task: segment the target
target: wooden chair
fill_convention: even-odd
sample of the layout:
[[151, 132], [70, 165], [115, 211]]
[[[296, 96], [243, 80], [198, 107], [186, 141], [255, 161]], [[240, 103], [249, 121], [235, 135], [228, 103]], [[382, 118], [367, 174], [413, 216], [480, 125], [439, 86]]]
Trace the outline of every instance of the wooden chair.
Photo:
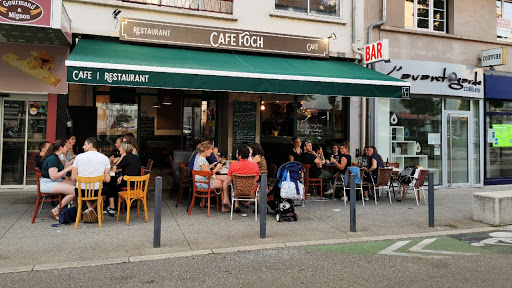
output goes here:
[[[78, 211], [75, 223], [75, 229], [77, 229], [82, 215], [82, 206], [84, 201], [97, 201], [97, 206], [96, 206], [98, 221], [99, 228], [103, 227], [102, 226], [103, 216], [103, 203], [102, 190], [104, 178], [104, 175], [99, 175], [101, 176], [89, 177], [77, 176], [78, 196], [78, 206], [77, 211]], [[82, 188], [82, 183], [83, 185], [86, 188]]]
[[317, 194], [317, 190], [316, 187], [320, 187], [320, 198], [322, 201], [323, 193], [323, 179], [315, 178], [311, 178], [309, 177], [309, 173], [311, 166], [311, 164], [304, 164], [303, 166], [305, 169], [305, 193], [304, 197], [306, 200], [309, 187], [310, 186], [314, 186], [315, 188], [315, 192], [314, 196], [318, 195]]
[[380, 198], [381, 189], [384, 188], [388, 189], [390, 204], [392, 204], [391, 195], [390, 188], [389, 190], [389, 185], [391, 180], [393, 169], [391, 168], [378, 168], [378, 175], [375, 183], [372, 184], [375, 198], [375, 203], [377, 206], [376, 195], [376, 189], [380, 190], [379, 191], [379, 196]]
[[412, 186], [408, 185], [409, 186], [404, 186], [402, 198], [402, 200], [405, 200], [405, 198], [407, 190], [411, 189], [412, 188], [414, 192], [416, 200], [417, 206], [419, 206], [419, 202], [421, 202], [421, 198], [420, 191], [421, 190], [423, 197], [425, 200], [425, 205], [427, 202], [425, 197], [425, 193], [423, 188], [425, 180], [428, 175], [429, 170], [427, 169], [418, 169], [419, 171], [413, 182], [414, 183]]
[[257, 200], [258, 196], [257, 189], [258, 188], [257, 184], [258, 176], [254, 174], [247, 175], [233, 174], [233, 185], [231, 185], [231, 213], [230, 220], [232, 220], [233, 211], [234, 207], [234, 201], [239, 200], [254, 201], [255, 205], [255, 221], [257, 221]]
[[[208, 217], [210, 217], [210, 201], [211, 197], [216, 196], [217, 204], [217, 212], [219, 212], [219, 194], [217, 194], [215, 190], [211, 185], [211, 179], [214, 174], [214, 171], [200, 171], [192, 170], [192, 184], [193, 190], [191, 203], [189, 208], [188, 215], [191, 215], [193, 206], [194, 206], [194, 202], [196, 197], [201, 198], [208, 198], [207, 204], [208, 210]], [[197, 188], [197, 184], [202, 183], [208, 186], [206, 189]], [[205, 180], [197, 180], [196, 176], [201, 176], [208, 178]]]
[[178, 204], [181, 204], [184, 190], [187, 189], [187, 190], [191, 188], [191, 181], [189, 169], [185, 164], [184, 162], [180, 162], [179, 166], [180, 174], [180, 187], [176, 200], [176, 207], [178, 207]]
[[141, 216], [140, 215], [140, 202], [142, 200], [145, 217], [146, 223], [149, 223], [147, 208], [147, 190], [150, 177], [150, 173], [142, 176], [124, 176], [123, 178], [127, 183], [127, 190], [118, 193], [118, 210], [117, 221], [119, 218], [121, 203], [126, 203], [127, 210], [126, 223], [127, 227], [129, 225], [130, 209], [131, 205], [134, 200], [137, 200], [137, 217]]
[[148, 162], [146, 166], [144, 167], [143, 165], [141, 168], [141, 175], [150, 174], [151, 172], [152, 166], [154, 162], [152, 159], [148, 159]]
[[45, 201], [46, 202], [58, 201], [59, 205], [59, 214], [62, 208], [62, 194], [59, 194], [41, 193], [40, 189], [40, 185], [41, 171], [38, 169], [36, 169], [37, 194], [36, 204], [34, 212], [32, 219], [32, 224], [34, 223], [38, 213], [39, 213]]

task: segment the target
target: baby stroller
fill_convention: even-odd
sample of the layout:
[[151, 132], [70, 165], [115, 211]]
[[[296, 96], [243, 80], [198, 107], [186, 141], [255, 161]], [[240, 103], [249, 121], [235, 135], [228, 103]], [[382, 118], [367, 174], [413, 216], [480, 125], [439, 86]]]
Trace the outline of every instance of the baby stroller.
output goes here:
[[[292, 219], [297, 221], [297, 216], [294, 207], [294, 200], [303, 200], [304, 192], [304, 178], [303, 167], [301, 163], [292, 160], [291, 162], [287, 162], [281, 165], [277, 173], [278, 184], [273, 187], [269, 192], [267, 196], [267, 204], [276, 214], [276, 221], [279, 222], [283, 219], [288, 220]], [[301, 187], [302, 193], [296, 196], [294, 194], [292, 199], [288, 197], [286, 198], [281, 196], [281, 188], [284, 182], [289, 182], [297, 183], [295, 187]], [[296, 189], [300, 192], [299, 188]], [[288, 183], [286, 185], [292, 185]]]

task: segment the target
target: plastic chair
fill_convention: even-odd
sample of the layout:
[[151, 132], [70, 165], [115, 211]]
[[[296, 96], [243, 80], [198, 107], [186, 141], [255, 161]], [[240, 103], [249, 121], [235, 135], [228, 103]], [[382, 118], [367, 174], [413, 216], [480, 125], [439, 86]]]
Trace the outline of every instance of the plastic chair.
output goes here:
[[180, 189], [177, 196], [176, 201], [176, 207], [178, 207], [178, 204], [181, 204], [183, 195], [183, 191], [186, 189], [190, 189], [191, 185], [191, 181], [189, 169], [185, 164], [184, 162], [180, 162], [179, 166], [180, 174]]
[[149, 223], [147, 208], [147, 190], [150, 178], [150, 173], [143, 176], [124, 176], [123, 178], [127, 183], [127, 190], [118, 193], [118, 211], [117, 220], [119, 220], [119, 215], [121, 204], [124, 200], [126, 203], [127, 210], [126, 223], [127, 227], [129, 224], [130, 208], [133, 201], [137, 199], [137, 217], [141, 216], [140, 215], [140, 200], [142, 201], [143, 205], [146, 223]]
[[258, 176], [254, 174], [247, 175], [233, 174], [233, 185], [231, 185], [231, 213], [230, 220], [232, 220], [233, 211], [234, 207], [234, 201], [239, 200], [254, 201], [255, 205], [255, 221], [257, 221], [257, 208], [258, 188], [257, 184]]
[[409, 186], [404, 186], [404, 192], [402, 196], [402, 200], [405, 200], [405, 198], [407, 190], [412, 188], [414, 192], [416, 200], [417, 206], [419, 206], [419, 202], [421, 201], [420, 190], [421, 190], [424, 200], [425, 198], [425, 203], [426, 205], [427, 201], [425, 197], [425, 193], [423, 188], [425, 180], [428, 175], [429, 170], [427, 169], [418, 169], [419, 171], [413, 182], [414, 183], [412, 186], [408, 185]]
[[[103, 213], [102, 209], [103, 207], [102, 186], [103, 188], [104, 175], [99, 175], [101, 176], [89, 177], [77, 176], [78, 196], [78, 206], [77, 211], [78, 211], [75, 223], [75, 229], [77, 229], [82, 215], [82, 209], [83, 201], [97, 201], [97, 205], [96, 207], [98, 219], [98, 224], [100, 229], [102, 226], [103, 217]], [[82, 184], [84, 184], [85, 188], [82, 188]], [[98, 187], [98, 189], [95, 188]]]
[[[211, 187], [211, 179], [213, 175], [213, 171], [201, 171], [193, 170], [192, 172], [193, 186], [192, 184], [193, 189], [192, 198], [189, 210], [187, 215], [191, 215], [192, 210], [194, 203], [196, 197], [201, 198], [208, 198], [207, 204], [208, 210], [208, 217], [210, 217], [210, 198], [216, 195], [217, 205], [217, 212], [219, 212], [219, 194], [216, 193], [215, 188]], [[206, 189], [197, 188], [197, 184], [202, 183], [207, 185]], [[197, 180], [197, 176], [203, 176], [208, 178], [205, 180]]]
[[62, 208], [62, 194], [59, 194], [41, 193], [40, 188], [40, 184], [41, 172], [38, 168], [36, 171], [37, 193], [36, 205], [32, 219], [32, 224], [34, 223], [38, 213], [39, 213], [43, 206], [44, 202], [48, 202], [57, 201], [59, 202], [59, 214]]
[[311, 178], [309, 177], [309, 173], [311, 166], [311, 164], [304, 164], [303, 166], [305, 169], [305, 193], [304, 197], [306, 200], [309, 187], [310, 186], [314, 186], [315, 188], [315, 192], [314, 196], [318, 195], [317, 194], [317, 190], [316, 187], [320, 187], [320, 198], [322, 201], [323, 193], [323, 179], [317, 178]]
[[379, 196], [380, 198], [381, 189], [384, 188], [388, 189], [389, 198], [390, 200], [390, 204], [392, 204], [392, 201], [390, 193], [389, 185], [391, 180], [393, 169], [391, 168], [378, 168], [378, 175], [375, 183], [372, 184], [375, 198], [375, 203], [377, 206], [376, 195], [376, 189], [380, 190], [379, 191]]

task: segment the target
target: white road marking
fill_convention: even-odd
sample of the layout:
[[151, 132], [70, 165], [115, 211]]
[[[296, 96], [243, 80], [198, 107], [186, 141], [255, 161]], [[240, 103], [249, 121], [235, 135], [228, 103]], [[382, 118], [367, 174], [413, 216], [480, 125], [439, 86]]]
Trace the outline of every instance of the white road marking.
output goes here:
[[404, 246], [410, 242], [412, 242], [409, 240], [407, 241], [400, 241], [390, 246], [379, 252], [378, 253], [378, 254], [383, 255], [404, 256], [408, 256], [426, 258], [435, 258], [437, 259], [448, 258], [447, 256], [429, 255], [414, 254], [410, 253], [396, 252], [394, 251]]
[[436, 250], [424, 249], [426, 246], [434, 242], [437, 238], [433, 238], [429, 239], [426, 239], [407, 250], [415, 252], [428, 253], [440, 254], [451, 255], [464, 255], [468, 256], [473, 255], [477, 255], [477, 253], [457, 252], [450, 251]]

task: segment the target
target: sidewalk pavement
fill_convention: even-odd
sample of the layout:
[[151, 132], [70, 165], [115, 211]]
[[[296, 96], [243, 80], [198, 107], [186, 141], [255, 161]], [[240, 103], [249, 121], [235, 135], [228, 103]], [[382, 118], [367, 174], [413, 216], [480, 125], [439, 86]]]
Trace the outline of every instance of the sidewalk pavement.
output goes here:
[[227, 213], [212, 211], [211, 218], [207, 218], [207, 211], [196, 206], [190, 216], [186, 213], [186, 200], [176, 209], [174, 196], [170, 197], [168, 191], [163, 191], [161, 248], [153, 248], [154, 193], [148, 201], [149, 223], [145, 223], [143, 215], [138, 219], [133, 209], [130, 218], [130, 226], [125, 226], [126, 214], [121, 215], [119, 222], [106, 214], [102, 229], [96, 224], [80, 223], [78, 231], [74, 229], [74, 225], [50, 226], [57, 223], [50, 214], [51, 207], [46, 203], [33, 225], [31, 220], [35, 205], [35, 191], [13, 190], [3, 189], [0, 193], [0, 273], [119, 263], [204, 254], [294, 246], [342, 243], [390, 239], [396, 239], [497, 230], [489, 225], [472, 221], [472, 192], [511, 190], [512, 186], [490, 186], [472, 188], [465, 187], [453, 188], [440, 188], [435, 190], [435, 228], [428, 228], [428, 205], [422, 204], [417, 208], [413, 194], [409, 193], [405, 201], [389, 203], [389, 198], [381, 198], [377, 205], [372, 201], [366, 202], [364, 207], [357, 200], [357, 232], [349, 232], [349, 202], [345, 207], [343, 201], [307, 201], [305, 207], [296, 207], [298, 222], [276, 222], [274, 213], [267, 214], [267, 239], [259, 239], [260, 220], [254, 221], [253, 209], [241, 209], [247, 216], [235, 213], [231, 222]]

